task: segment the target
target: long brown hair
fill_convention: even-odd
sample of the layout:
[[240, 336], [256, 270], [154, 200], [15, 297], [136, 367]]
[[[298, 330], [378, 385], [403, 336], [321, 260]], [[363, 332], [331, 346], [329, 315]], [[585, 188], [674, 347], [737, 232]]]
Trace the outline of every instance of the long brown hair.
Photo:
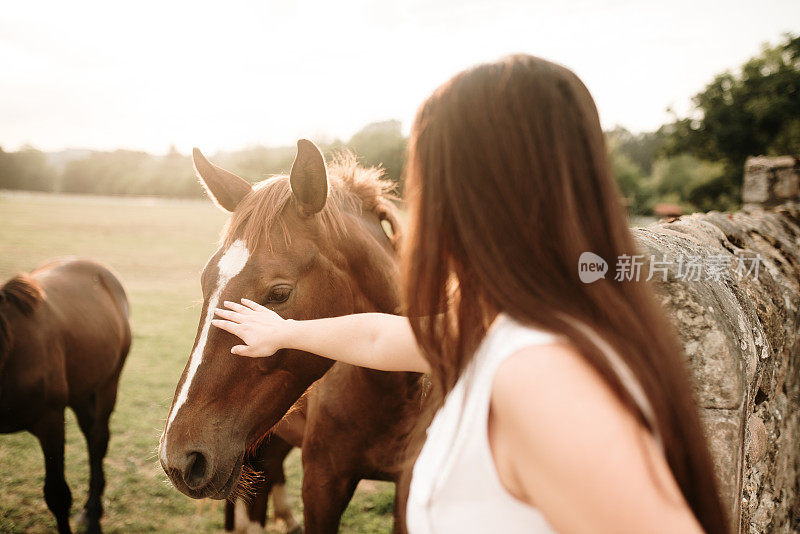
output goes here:
[[[463, 71], [439, 88], [421, 107], [412, 130], [406, 190], [410, 200], [411, 219], [403, 266], [405, 310], [432, 370], [432, 407], [438, 407], [467, 364], [489, 324], [498, 311], [566, 337], [606, 381], [621, 401], [661, 438], [671, 472], [703, 528], [710, 533], [729, 532], [709, 453], [678, 342], [646, 283], [605, 278], [586, 285], [578, 277], [579, 255], [589, 250], [614, 265], [619, 256], [637, 254], [611, 168], [596, 108], [588, 91], [578, 77], [564, 67], [530, 56], [518, 55]], [[643, 413], [583, 324], [613, 347], [642, 386], [653, 413], [652, 419]]]

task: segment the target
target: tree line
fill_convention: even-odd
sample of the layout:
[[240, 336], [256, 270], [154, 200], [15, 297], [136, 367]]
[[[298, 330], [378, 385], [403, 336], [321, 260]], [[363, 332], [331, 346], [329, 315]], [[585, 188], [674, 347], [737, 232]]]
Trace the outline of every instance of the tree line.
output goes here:
[[[761, 53], [747, 61], [738, 71], [720, 73], [693, 98], [694, 108], [688, 117], [678, 117], [653, 132], [633, 133], [621, 127], [606, 132], [611, 160], [621, 193], [630, 212], [637, 215], [650, 215], [659, 204], [673, 204], [687, 211], [732, 210], [739, 206], [743, 166], [746, 158], [752, 155], [800, 154], [800, 36], [785, 35], [778, 45], [764, 47]], [[108, 152], [86, 151], [62, 161], [54, 161], [52, 156], [29, 146], [15, 152], [0, 151], [0, 188], [76, 193], [178, 197], [199, 197], [204, 194], [193, 173], [190, 157], [171, 150], [166, 156], [156, 156], [143, 152], [120, 150]], [[356, 153], [363, 164], [383, 167], [388, 177], [402, 188], [407, 139], [403, 136], [400, 121], [392, 120], [369, 124], [348, 140], [321, 143], [321, 148], [328, 154], [347, 149]], [[295, 147], [267, 147], [260, 146], [212, 155], [213, 161], [248, 179], [257, 180], [290, 170]]]
[[[0, 151], [0, 189], [9, 189], [107, 195], [131, 195], [177, 197], [201, 197], [205, 193], [194, 175], [190, 156], [182, 154], [173, 148], [165, 156], [157, 156], [141, 151], [122, 150], [110, 151], [77, 151], [71, 154], [47, 154], [30, 146], [15, 152]], [[397, 183], [401, 182], [406, 143], [399, 121], [391, 120], [368, 125], [346, 142], [337, 140], [320, 144], [328, 156], [347, 149], [356, 153], [363, 164], [382, 167], [389, 178]], [[276, 147], [257, 146], [231, 152], [220, 152], [211, 156], [214, 162], [248, 179], [256, 181], [274, 174], [285, 173], [290, 169], [296, 150], [294, 146]]]
[[744, 164], [749, 156], [800, 155], [800, 36], [785, 35], [778, 45], [764, 47], [761, 53], [745, 62], [737, 71], [718, 74], [704, 89], [693, 97], [693, 109], [688, 117], [678, 118], [655, 131], [634, 135], [620, 127], [608, 133], [611, 157], [619, 184], [631, 212], [637, 214], [650, 214], [655, 204], [666, 202], [678, 204], [688, 211], [733, 210], [739, 207]]

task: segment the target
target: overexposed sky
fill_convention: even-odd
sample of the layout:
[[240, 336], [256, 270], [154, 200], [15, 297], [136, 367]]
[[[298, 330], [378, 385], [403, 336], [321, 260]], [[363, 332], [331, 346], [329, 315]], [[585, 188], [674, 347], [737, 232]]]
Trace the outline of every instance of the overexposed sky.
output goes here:
[[407, 130], [417, 107], [436, 86], [463, 68], [513, 52], [526, 52], [560, 62], [576, 72], [593, 93], [605, 128], [622, 125], [634, 131], [651, 130], [668, 120], [667, 107], [686, 113], [691, 97], [722, 70], [734, 68], [759, 51], [763, 42], [776, 43], [784, 32], [800, 33], [800, 0], [492, 0], [368, 0], [179, 2], [166, 0], [130, 2], [92, 1], [44, 1], [7, 2], [0, 13], [0, 146], [11, 151], [26, 143], [48, 151], [64, 148], [128, 148], [163, 153], [173, 144], [184, 153], [196, 145], [208, 152], [257, 144], [291, 144], [299, 137], [346, 139], [370, 121], [398, 118]]

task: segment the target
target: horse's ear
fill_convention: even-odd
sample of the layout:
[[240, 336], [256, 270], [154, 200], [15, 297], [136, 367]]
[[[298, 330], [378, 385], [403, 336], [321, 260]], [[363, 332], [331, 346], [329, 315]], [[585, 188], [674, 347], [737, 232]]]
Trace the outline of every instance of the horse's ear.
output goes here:
[[297, 143], [298, 151], [290, 172], [290, 181], [291, 189], [301, 215], [305, 217], [312, 215], [322, 210], [326, 202], [328, 189], [327, 174], [325, 160], [319, 148], [311, 141], [301, 138]]
[[236, 175], [209, 162], [198, 148], [193, 148], [193, 163], [196, 174], [202, 181], [210, 198], [218, 205], [225, 210], [233, 212], [244, 197], [252, 191], [252, 186], [245, 180]]

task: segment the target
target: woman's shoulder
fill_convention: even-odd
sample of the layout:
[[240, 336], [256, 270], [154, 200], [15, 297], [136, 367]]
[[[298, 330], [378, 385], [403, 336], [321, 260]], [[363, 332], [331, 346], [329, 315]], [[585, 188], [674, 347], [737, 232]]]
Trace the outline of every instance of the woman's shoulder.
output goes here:
[[[490, 395], [491, 410], [502, 428], [513, 429], [516, 439], [524, 441], [533, 456], [546, 463], [567, 456], [595, 457], [607, 446], [611, 446], [619, 437], [637, 434], [640, 426], [633, 414], [625, 407], [608, 384], [575, 347], [564, 340], [551, 343], [522, 347], [504, 360], [494, 373]], [[583, 449], [589, 446], [598, 448]]]
[[494, 369], [513, 354], [526, 347], [539, 347], [557, 343], [560, 339], [555, 335], [535, 326], [520, 322], [505, 313], [501, 312], [495, 319], [489, 328], [478, 351], [477, 358]]
[[575, 424], [599, 427], [613, 420], [632, 418], [627, 408], [621, 403], [609, 384], [572, 344], [559, 338], [553, 338], [552, 342], [520, 347], [501, 362], [495, 371], [492, 384], [491, 403], [499, 416], [525, 419], [532, 418], [555, 429], [560, 428], [560, 435], [572, 434]]
[[[603, 378], [574, 347], [565, 342], [546, 345], [524, 347], [503, 361], [495, 373], [491, 393], [491, 412], [502, 449], [511, 460], [507, 469], [519, 483], [518, 493], [528, 502], [535, 503], [550, 520], [569, 517], [570, 511], [562, 509], [560, 502], [572, 503], [570, 509], [586, 507], [588, 515], [595, 516], [623, 502], [637, 498], [646, 510], [661, 510], [665, 498], [672, 513], [680, 511], [675, 505], [683, 500], [656, 439], [621, 401]], [[553, 522], [555, 526], [565, 524], [560, 519]], [[608, 482], [612, 480], [616, 481], [610, 490]], [[598, 508], [589, 514], [589, 506]], [[561, 497], [552, 500], [554, 493]]]
[[587, 361], [574, 346], [562, 339], [553, 336], [544, 342], [536, 344], [528, 344], [519, 347], [511, 353], [499, 364], [494, 376], [493, 385], [493, 397], [498, 396], [500, 401], [504, 401], [507, 396], [514, 400], [521, 395], [525, 397], [529, 404], [548, 403], [552, 400], [561, 400], [567, 402], [575, 400], [582, 403], [585, 397], [603, 397], [614, 398], [613, 392], [600, 375]]

